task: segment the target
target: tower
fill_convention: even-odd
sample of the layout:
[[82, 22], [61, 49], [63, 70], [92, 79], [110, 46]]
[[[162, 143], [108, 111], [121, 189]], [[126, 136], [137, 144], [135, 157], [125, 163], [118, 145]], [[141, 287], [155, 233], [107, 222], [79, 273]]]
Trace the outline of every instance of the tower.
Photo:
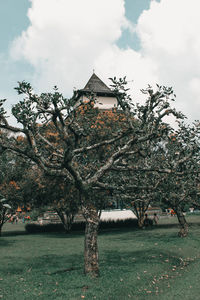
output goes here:
[[89, 100], [89, 96], [93, 93], [95, 94], [96, 104], [95, 102], [95, 107], [97, 107], [101, 109], [111, 109], [116, 106], [117, 106], [117, 100], [114, 93], [112, 91], [94, 72], [83, 89], [78, 90], [77, 93], [77, 100], [85, 101]]

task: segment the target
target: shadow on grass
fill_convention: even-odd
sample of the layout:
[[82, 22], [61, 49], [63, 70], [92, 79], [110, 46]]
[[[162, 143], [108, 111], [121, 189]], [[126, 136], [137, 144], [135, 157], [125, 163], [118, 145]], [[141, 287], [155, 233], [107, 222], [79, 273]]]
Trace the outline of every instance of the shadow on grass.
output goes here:
[[[58, 232], [40, 233], [34, 233], [33, 235], [38, 234], [36, 235], [41, 235], [45, 237], [45, 236], [49, 238], [70, 238], [84, 237], [85, 233], [84, 229], [80, 231], [72, 231], [69, 233]], [[141, 233], [141, 230], [137, 228], [126, 228], [122, 227], [124, 228], [116, 228], [100, 229], [98, 233], [99, 236], [104, 235], [110, 235], [110, 234], [114, 235], [118, 235], [124, 232], [124, 233], [136, 231]]]
[[0, 237], [0, 247], [4, 247], [11, 246], [15, 243], [15, 240], [10, 241], [9, 239], [9, 241], [5, 239], [2, 237]]
[[191, 227], [195, 227], [195, 226], [199, 227], [200, 226], [200, 222], [188, 222], [188, 225]]
[[48, 275], [53, 275], [67, 271], [72, 271], [76, 270], [81, 269], [82, 263], [83, 263], [83, 259], [82, 255], [75, 254], [59, 255], [52, 254], [48, 255], [44, 255], [39, 257], [35, 257], [31, 264], [33, 269], [43, 270], [43, 274]]
[[[104, 228], [99, 230], [99, 235], [108, 235], [110, 234], [115, 235], [119, 235], [123, 233], [132, 232], [137, 235], [141, 235], [141, 233], [145, 233], [149, 232], [153, 235], [158, 230], [166, 230], [177, 229], [177, 234], [179, 230], [179, 224], [177, 223], [172, 223], [170, 224], [160, 224], [156, 226], [151, 226], [144, 229], [141, 229], [136, 226], [122, 227], [121, 229], [120, 227], [114, 228]], [[40, 232], [28, 233], [24, 230], [25, 231], [12, 230], [14, 231], [8, 231], [2, 232], [2, 237], [16, 236], [19, 235], [39, 235], [44, 237], [61, 238], [65, 239], [70, 238], [75, 238], [79, 237], [84, 236], [84, 230], [77, 230], [73, 231], [73, 229], [70, 233], [66, 233], [62, 231], [46, 232]], [[188, 222], [189, 228], [189, 230], [200, 226], [200, 222]], [[170, 238], [173, 237], [173, 233], [170, 237]], [[176, 237], [176, 232], [174, 236]]]
[[27, 235], [27, 232], [25, 231], [18, 231], [12, 230], [14, 231], [8, 231], [2, 232], [2, 237], [7, 237], [21, 235]]
[[[126, 233], [132, 233], [137, 236], [141, 235], [141, 237], [142, 237], [144, 233], [151, 233], [151, 235], [155, 233], [155, 237], [156, 235], [157, 229], [169, 229], [173, 228], [177, 229], [177, 233], [178, 231], [178, 224], [163, 224], [165, 225], [152, 226], [148, 228], [142, 229], [141, 229], [137, 227], [132, 227], [114, 228], [100, 229], [98, 235], [101, 236], [105, 236], [110, 235], [115, 236], [120, 235], [120, 239], [124, 239], [121, 237], [121, 234]], [[84, 236], [84, 230], [80, 230], [82, 231], [71, 231], [70, 233], [60, 232], [48, 232], [32, 233], [28, 233], [28, 235], [37, 235], [42, 236], [48, 238], [62, 238], [64, 239], [82, 237]], [[124, 237], [125, 240], [127, 238], [125, 237]]]
[[23, 273], [27, 273], [27, 276], [30, 272], [34, 272], [37, 273], [38, 271], [38, 276], [42, 275], [40, 274], [47, 275], [52, 275], [61, 274], [65, 272], [70, 272], [79, 270], [83, 269], [83, 259], [82, 255], [71, 254], [63, 255], [50, 254], [50, 255], [35, 256], [27, 262], [27, 261], [23, 259], [19, 260], [14, 264], [16, 265], [11, 264], [5, 265], [1, 273], [7, 274], [18, 275]]
[[112, 266], [117, 267], [129, 269], [129, 268], [136, 267], [136, 264], [140, 266], [145, 265], [146, 267], [151, 266], [157, 264], [167, 264], [180, 266], [182, 260], [178, 257], [176, 252], [165, 251], [154, 249], [153, 248], [148, 250], [126, 251], [119, 251], [107, 250], [102, 253], [103, 258], [104, 258], [102, 263], [100, 264], [103, 265]]
[[68, 233], [60, 232], [53, 232], [39, 233], [35, 233], [32, 235], [37, 235], [41, 236], [48, 238], [61, 238], [66, 239], [71, 238], [69, 239], [74, 238], [85, 236], [84, 235], [84, 231], [77, 231]]
[[[28, 233], [25, 231], [20, 231], [14, 230], [12, 231], [8, 231], [2, 232], [2, 237], [6, 237], [20, 235], [40, 235], [55, 238], [57, 237], [62, 238], [75, 238], [79, 236], [83, 236], [84, 234], [84, 230], [76, 231], [72, 231], [68, 233], [63, 232], [59, 231], [51, 232], [38, 232]], [[114, 228], [100, 229], [99, 231], [99, 235], [115, 234], [119, 234], [123, 232], [136, 232], [141, 233], [143, 229], [141, 229], [137, 227], [123, 227], [121, 228]], [[157, 227], [152, 226], [148, 228], [145, 228], [145, 231], [152, 231], [155, 229], [159, 229], [176, 228], [179, 226], [176, 224], [163, 224], [165, 225], [161, 225], [155, 226]]]
[[100, 235], [113, 234], [120, 234], [124, 232], [133, 232], [134, 234], [143, 235], [145, 233], [153, 233], [158, 231], [156, 230], [169, 229], [175, 228], [174, 229], [178, 228], [178, 224], [172, 224], [168, 225], [162, 224], [164, 225], [152, 226], [145, 228], [132, 227], [124, 228], [109, 229], [105, 229], [100, 231], [99, 232]]

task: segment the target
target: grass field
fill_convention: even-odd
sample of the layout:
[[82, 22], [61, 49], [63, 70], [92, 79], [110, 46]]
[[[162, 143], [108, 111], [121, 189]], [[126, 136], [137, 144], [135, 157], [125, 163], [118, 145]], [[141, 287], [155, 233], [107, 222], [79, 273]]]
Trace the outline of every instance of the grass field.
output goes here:
[[152, 229], [138, 230], [134, 229], [108, 230], [99, 233], [100, 267], [101, 275], [99, 279], [92, 280], [83, 275], [83, 249], [84, 233], [76, 232], [69, 235], [53, 233], [26, 235], [22, 224], [14, 225], [6, 224], [3, 231], [3, 235], [0, 239], [0, 299], [13, 300], [35, 299], [62, 300], [94, 299], [99, 300], [151, 299], [168, 300], [173, 299], [196, 300], [200, 299], [200, 287], [199, 283], [200, 269], [200, 216], [187, 217], [190, 224], [190, 235], [186, 238], [182, 239], [177, 236], [178, 231], [176, 218], [162, 219], [158, 227]]

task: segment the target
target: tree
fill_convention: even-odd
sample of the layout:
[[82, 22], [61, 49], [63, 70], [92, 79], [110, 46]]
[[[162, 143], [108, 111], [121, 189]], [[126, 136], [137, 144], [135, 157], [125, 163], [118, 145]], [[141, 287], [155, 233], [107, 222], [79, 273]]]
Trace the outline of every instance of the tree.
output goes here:
[[144, 190], [139, 190], [133, 195], [128, 199], [128, 204], [126, 200], [126, 202], [129, 206], [136, 216], [138, 220], [138, 224], [139, 228], [143, 228], [144, 226], [145, 213], [146, 213], [151, 203], [155, 202], [155, 194], [157, 193], [157, 189], [160, 182], [160, 178], [158, 178], [157, 174], [152, 174], [144, 172], [145, 173], [141, 173], [137, 174], [138, 184], [138, 186], [142, 184], [146, 186], [145, 187]]
[[80, 207], [78, 192], [74, 187], [74, 186], [69, 184], [68, 182], [66, 183], [64, 178], [48, 176], [43, 174], [39, 168], [35, 165], [29, 168], [23, 175], [23, 177], [20, 183], [20, 190], [22, 194], [23, 192], [24, 205], [30, 205], [34, 209], [38, 211], [38, 216], [40, 213], [42, 208], [46, 207], [46, 208], [54, 210], [58, 215], [62, 223], [66, 233], [70, 232], [75, 216], [78, 212]]
[[143, 144], [142, 155], [144, 159], [139, 159], [136, 164], [135, 158], [127, 157], [121, 165], [115, 166], [115, 171], [123, 171], [123, 180], [134, 183], [138, 187], [143, 185], [144, 189], [139, 188], [135, 190], [134, 194], [129, 194], [124, 195], [126, 202], [134, 212], [138, 219], [139, 227], [143, 226], [144, 215], [149, 206], [150, 202], [157, 202], [172, 208], [176, 213], [180, 226], [179, 237], [185, 237], [188, 233], [188, 226], [184, 214], [185, 206], [198, 206], [199, 198], [200, 148], [199, 132], [200, 133], [199, 123], [197, 122], [192, 125], [186, 125], [182, 122], [179, 122], [177, 131], [165, 124], [161, 125], [167, 128], [165, 137], [163, 134], [162, 139], [149, 144], [149, 140]]
[[25, 169], [29, 167], [29, 163], [28, 161], [24, 162], [20, 157], [9, 151], [8, 152], [4, 152], [0, 157], [0, 192], [4, 198], [6, 198], [7, 202], [11, 205], [12, 209], [11, 213], [15, 212], [18, 206], [23, 206], [26, 201], [25, 202], [24, 194], [23, 194], [21, 189], [21, 185], [23, 181]]
[[[127, 186], [127, 185], [135, 187], [134, 192], [133, 189], [127, 190], [122, 193], [118, 195], [126, 208], [130, 209], [134, 213], [137, 218], [139, 228], [143, 228], [144, 226], [145, 213], [146, 213], [150, 205], [155, 199], [155, 194], [157, 193], [157, 189], [161, 179], [159, 175], [155, 172], [147, 172], [147, 170], [143, 170], [146, 161], [146, 157], [142, 157], [142, 160], [139, 156], [133, 160], [135, 162], [129, 160], [128, 162], [123, 161], [123, 164], [114, 167], [113, 170], [116, 173], [112, 176], [118, 182], [119, 186], [123, 185]], [[117, 175], [120, 170], [123, 175], [121, 173], [119, 179]], [[137, 168], [141, 165], [141, 170]]]
[[[144, 167], [140, 166], [135, 167], [129, 166], [130, 171], [142, 172], [142, 177], [146, 177], [146, 181], [148, 184], [148, 176], [152, 181], [154, 178], [154, 188], [146, 189], [146, 194], [142, 193], [141, 197], [145, 196], [145, 200], [140, 199], [140, 206], [142, 210], [147, 208], [147, 204], [149, 204], [149, 197], [152, 197], [153, 201], [165, 205], [169, 208], [170, 207], [174, 210], [177, 216], [180, 226], [179, 237], [185, 237], [188, 233], [188, 226], [184, 214], [185, 207], [197, 205], [199, 198], [199, 180], [200, 166], [199, 162], [200, 158], [199, 127], [198, 123], [188, 126], [181, 122], [177, 130], [175, 132], [172, 128], [163, 140], [156, 144], [145, 159], [146, 162]], [[140, 176], [137, 178], [141, 178], [141, 174]], [[152, 191], [154, 195], [152, 196]]]
[[[97, 133], [99, 129], [96, 123], [109, 122], [109, 118], [105, 115], [101, 121], [102, 112], [94, 107], [95, 96], [91, 94], [89, 102], [85, 103], [77, 99], [76, 91], [71, 99], [65, 99], [55, 87], [54, 93], [44, 93], [36, 95], [29, 83], [21, 82], [17, 88], [18, 94], [24, 95], [24, 99], [13, 107], [12, 113], [22, 127], [17, 128], [8, 124], [3, 106], [4, 100], [0, 102], [0, 128], [26, 137], [29, 145], [17, 144], [16, 139], [10, 140], [0, 137], [1, 151], [12, 151], [34, 162], [49, 176], [59, 176], [65, 178], [65, 182], [73, 184], [78, 191], [83, 214], [86, 222], [85, 237], [85, 273], [95, 277], [99, 275], [97, 236], [99, 223], [98, 202], [94, 197], [94, 192], [100, 190], [135, 190], [133, 186], [125, 186], [121, 187], [108, 184], [111, 175], [110, 169], [128, 155], [134, 156], [140, 152], [142, 145], [145, 141], [155, 141], [161, 138], [166, 130], [162, 125], [162, 119], [170, 113], [179, 118], [181, 114], [170, 108], [170, 102], [173, 98], [173, 89], [159, 86], [155, 94], [150, 86], [145, 92], [148, 97], [145, 105], [131, 105], [131, 99], [127, 92], [125, 78], [118, 81], [115, 77], [112, 81], [113, 92], [117, 95], [118, 107], [115, 113], [117, 117], [119, 109], [124, 121], [124, 127], [116, 126], [111, 127], [107, 126], [108, 130], [105, 135]], [[46, 126], [52, 126], [58, 139], [54, 143], [44, 135]]]
[[160, 197], [161, 201], [166, 204], [174, 210], [177, 216], [180, 226], [179, 236], [184, 237], [188, 235], [188, 225], [184, 215], [185, 205], [193, 206], [197, 201], [199, 193], [198, 185], [200, 169], [200, 132], [199, 123], [194, 123], [193, 125], [187, 126], [180, 122], [178, 129], [173, 133], [169, 135], [167, 141], [161, 145], [156, 157], [159, 170], [163, 172], [163, 179], [159, 187]]
[[2, 229], [2, 228], [4, 224], [9, 218], [10, 214], [9, 216], [9, 211], [11, 208], [11, 206], [7, 203], [5, 203], [6, 201], [7, 200], [0, 195], [0, 235], [1, 237]]
[[[8, 219], [8, 215], [9, 215], [11, 216], [16, 210], [18, 206], [22, 204], [22, 200], [20, 196], [19, 189], [18, 180], [20, 180], [22, 173], [23, 175], [24, 161], [23, 164], [23, 168], [22, 166], [22, 162], [21, 160], [16, 158], [17, 157], [10, 152], [6, 152], [8, 153], [3, 153], [0, 157], [0, 194], [5, 200], [6, 198], [6, 203], [12, 208], [10, 209], [9, 210], [9, 214], [8, 213], [7, 209], [3, 206], [0, 207], [3, 209], [3, 213], [2, 218], [4, 219], [3, 223], [5, 223]], [[7, 136], [5, 134], [1, 133], [1, 135]]]

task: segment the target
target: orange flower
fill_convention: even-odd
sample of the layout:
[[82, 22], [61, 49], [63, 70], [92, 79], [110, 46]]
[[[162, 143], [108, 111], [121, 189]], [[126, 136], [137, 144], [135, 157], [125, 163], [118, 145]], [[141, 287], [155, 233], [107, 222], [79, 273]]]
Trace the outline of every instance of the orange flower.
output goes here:
[[15, 181], [10, 181], [9, 184], [15, 188], [17, 190], [21, 189], [20, 188]]

